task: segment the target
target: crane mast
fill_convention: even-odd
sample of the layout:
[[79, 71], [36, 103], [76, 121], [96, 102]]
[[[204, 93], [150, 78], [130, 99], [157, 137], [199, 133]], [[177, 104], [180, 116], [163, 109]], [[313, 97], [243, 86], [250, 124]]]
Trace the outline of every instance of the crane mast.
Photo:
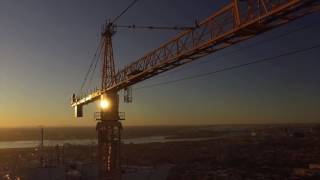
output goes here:
[[[230, 0], [230, 3], [223, 7], [201, 22], [197, 24], [196, 28], [188, 28], [172, 39], [119, 71], [115, 71], [112, 43], [112, 37], [115, 33], [116, 25], [111, 22], [107, 23], [102, 34], [103, 42], [103, 56], [101, 84], [101, 89], [95, 91], [83, 97], [77, 97], [73, 95], [71, 106], [75, 108], [75, 113], [76, 117], [83, 117], [82, 109], [84, 105], [100, 100], [102, 107], [100, 112], [96, 113], [99, 153], [99, 165], [100, 179], [115, 180], [121, 179], [120, 160], [121, 131], [122, 127], [120, 120], [124, 119], [123, 114], [119, 112], [119, 100], [118, 91], [167, 71], [195, 60], [253, 37], [304, 16], [320, 10], [320, 5], [319, 0], [283, 0], [279, 1], [261, 0]], [[143, 26], [140, 28], [151, 28]]]
[[115, 73], [115, 69], [113, 53], [112, 41], [112, 37], [115, 33], [116, 32], [112, 23], [107, 23], [102, 34], [103, 41], [103, 48], [102, 46], [103, 52], [103, 59], [102, 72], [101, 89], [104, 90], [113, 85], [114, 81]]
[[[120, 122], [120, 118], [118, 110], [119, 108], [119, 99], [117, 91], [110, 91], [101, 95], [101, 103], [109, 103], [104, 105], [99, 112], [96, 113], [95, 117], [98, 122], [96, 126], [98, 137], [98, 152], [99, 156], [98, 163], [99, 178], [102, 180], [116, 180], [121, 179], [120, 158], [121, 132], [122, 126]], [[115, 73], [115, 69], [113, 53], [112, 41], [112, 37], [115, 33], [114, 25], [110, 22], [106, 24], [106, 25], [102, 34], [103, 41], [102, 42], [103, 56], [101, 80], [101, 89], [105, 90], [113, 85], [114, 81]]]

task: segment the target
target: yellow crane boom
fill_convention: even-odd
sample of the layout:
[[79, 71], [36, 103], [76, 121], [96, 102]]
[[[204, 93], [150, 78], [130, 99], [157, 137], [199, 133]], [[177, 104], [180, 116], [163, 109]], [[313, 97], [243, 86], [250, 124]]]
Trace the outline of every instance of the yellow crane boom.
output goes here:
[[111, 82], [108, 87], [96, 91], [84, 97], [73, 97], [72, 107], [81, 106], [90, 103], [99, 99], [101, 95], [113, 91], [118, 91], [122, 89], [164, 72], [192, 61], [235, 44], [292, 21], [303, 16], [319, 10], [319, 0], [288, 0], [280, 1], [258, 0], [250, 0], [246, 1], [240, 0], [233, 0], [228, 4], [198, 24], [197, 28], [185, 30], [171, 40], [162, 45], [158, 48], [148, 53], [136, 61], [128, 65], [121, 70], [115, 73], [114, 77], [111, 77]]

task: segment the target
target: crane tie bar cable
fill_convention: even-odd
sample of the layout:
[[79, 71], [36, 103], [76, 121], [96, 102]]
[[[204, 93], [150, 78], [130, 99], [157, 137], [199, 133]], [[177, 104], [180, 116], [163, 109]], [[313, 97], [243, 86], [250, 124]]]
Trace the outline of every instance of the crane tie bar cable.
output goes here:
[[116, 25], [114, 26], [118, 28], [137, 29], [142, 29], [155, 30], [153, 29], [160, 30], [192, 30], [196, 28], [197, 27], [192, 27], [184, 26], [180, 27], [176, 26], [171, 27], [169, 26], [139, 26], [132, 24], [134, 25]]
[[130, 4], [129, 4], [127, 8], [126, 8], [117, 16], [111, 21], [111, 24], [115, 23], [118, 19], [122, 16], [132, 7], [139, 1], [137, 0], [132, 1]]

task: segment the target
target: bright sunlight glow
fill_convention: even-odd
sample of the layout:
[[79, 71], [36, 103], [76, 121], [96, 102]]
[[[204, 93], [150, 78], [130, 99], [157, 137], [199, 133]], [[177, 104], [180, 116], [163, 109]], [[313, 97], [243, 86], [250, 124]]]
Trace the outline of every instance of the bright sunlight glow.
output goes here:
[[108, 109], [110, 106], [110, 101], [107, 99], [102, 99], [100, 102], [100, 107], [103, 109]]

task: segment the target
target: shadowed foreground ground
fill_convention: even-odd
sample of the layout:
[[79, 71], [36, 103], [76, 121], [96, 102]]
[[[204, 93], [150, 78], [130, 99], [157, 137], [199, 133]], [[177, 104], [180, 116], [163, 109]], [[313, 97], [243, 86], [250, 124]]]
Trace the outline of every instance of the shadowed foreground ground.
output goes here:
[[[139, 144], [130, 144], [122, 146], [122, 159], [123, 165], [141, 166], [148, 167], [156, 167], [164, 165], [169, 165], [171, 166], [167, 180], [230, 179], [315, 179], [319, 178], [320, 170], [317, 166], [320, 162], [320, 127], [311, 125], [313, 126], [281, 126], [238, 128], [234, 129], [224, 130], [218, 133], [217, 130], [198, 128], [190, 130], [177, 132], [174, 136], [179, 138], [189, 137], [193, 134], [196, 137], [208, 136], [210, 131], [215, 139], [206, 141]], [[9, 173], [15, 175], [27, 177], [28, 169], [39, 166], [39, 151], [35, 149], [8, 149], [6, 150], [0, 150], [0, 168], [1, 176]], [[58, 166], [62, 164], [69, 166], [76, 162], [89, 163], [93, 163], [96, 158], [95, 146], [80, 146], [66, 145], [63, 147], [56, 148], [54, 147], [45, 149], [44, 157], [48, 166]]]

